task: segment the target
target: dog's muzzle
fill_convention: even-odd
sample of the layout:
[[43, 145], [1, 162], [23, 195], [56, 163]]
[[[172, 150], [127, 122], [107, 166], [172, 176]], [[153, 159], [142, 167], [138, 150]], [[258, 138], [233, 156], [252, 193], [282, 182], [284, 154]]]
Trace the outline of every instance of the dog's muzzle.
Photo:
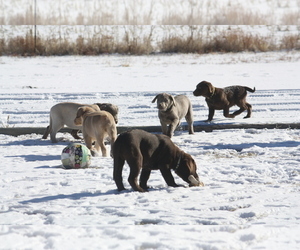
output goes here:
[[192, 175], [191, 174], [188, 178], [189, 182], [190, 180], [190, 185], [193, 186], [204, 186], [204, 183], [198, 180]]

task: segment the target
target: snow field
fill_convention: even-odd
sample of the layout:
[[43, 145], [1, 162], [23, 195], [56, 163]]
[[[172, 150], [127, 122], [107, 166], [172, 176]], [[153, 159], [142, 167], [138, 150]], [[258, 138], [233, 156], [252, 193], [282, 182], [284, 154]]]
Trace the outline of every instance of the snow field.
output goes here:
[[[298, 249], [300, 244], [298, 234], [300, 228], [299, 191], [300, 131], [295, 129], [230, 129], [214, 131], [210, 133], [200, 132], [190, 135], [185, 131], [178, 130], [172, 139], [181, 149], [192, 155], [197, 164], [197, 171], [205, 186], [189, 188], [174, 172], [175, 181], [184, 187], [172, 188], [166, 185], [159, 171], [153, 171], [149, 179], [150, 191], [146, 193], [133, 192], [127, 181], [129, 169], [126, 164], [123, 173], [123, 181], [127, 190], [119, 193], [112, 178], [113, 158], [94, 157], [90, 169], [65, 170], [60, 167], [60, 155], [63, 148], [70, 142], [76, 141], [67, 133], [58, 133], [59, 141], [56, 145], [36, 134], [23, 135], [16, 137], [0, 134], [1, 169], [0, 174], [0, 249], [258, 249]], [[212, 55], [200, 56], [190, 55], [135, 57], [106, 56], [102, 57], [75, 57], [23, 58], [1, 57], [0, 90], [0, 116], [3, 127], [46, 127], [48, 123], [48, 113], [52, 105], [64, 101], [73, 101], [85, 103], [110, 102], [118, 105], [120, 109], [120, 126], [159, 125], [156, 107], [151, 102], [156, 94], [163, 91], [173, 94], [188, 94], [194, 105], [195, 124], [202, 123], [207, 117], [208, 111], [203, 97], [196, 98], [191, 94], [198, 82], [209, 79], [215, 86], [224, 87], [234, 83], [258, 88], [256, 92], [248, 95], [248, 100], [253, 106], [253, 118], [244, 121], [242, 114], [234, 119], [226, 119], [217, 111], [213, 123], [219, 124], [299, 122], [299, 52], [260, 54], [244, 53], [232, 55]]]

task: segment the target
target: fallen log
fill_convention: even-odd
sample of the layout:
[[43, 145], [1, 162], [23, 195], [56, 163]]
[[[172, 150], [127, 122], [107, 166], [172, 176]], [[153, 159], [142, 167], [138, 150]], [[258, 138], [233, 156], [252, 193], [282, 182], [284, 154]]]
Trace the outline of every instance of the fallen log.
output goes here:
[[[200, 124], [194, 125], [194, 131], [197, 132], [205, 131], [206, 132], [211, 132], [215, 130], [234, 129], [300, 129], [300, 123], [276, 123], [272, 124]], [[23, 135], [28, 134], [44, 134], [46, 128], [42, 127], [9, 127], [7, 128], [0, 128], [0, 134], [15, 136]], [[118, 129], [118, 134], [129, 130], [136, 129], [141, 129], [153, 133], [157, 132], [161, 132], [161, 126], [120, 126], [116, 128]], [[184, 131], [188, 131], [187, 125], [182, 125], [176, 130]], [[71, 132], [71, 128], [63, 128], [58, 132]]]

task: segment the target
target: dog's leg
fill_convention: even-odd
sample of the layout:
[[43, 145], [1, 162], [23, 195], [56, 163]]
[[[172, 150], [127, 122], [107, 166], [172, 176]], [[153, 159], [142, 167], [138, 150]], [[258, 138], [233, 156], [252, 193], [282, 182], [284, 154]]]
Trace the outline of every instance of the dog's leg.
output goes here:
[[160, 124], [161, 122], [162, 133], [165, 135], [169, 134], [168, 133], [168, 127], [166, 123], [165, 125], [165, 123], [161, 121]]
[[124, 164], [125, 164], [125, 160], [119, 157], [114, 157], [114, 163], [113, 178], [119, 191], [125, 190], [125, 188], [123, 184], [122, 172]]
[[224, 117], [229, 118], [233, 118], [236, 116], [233, 114], [229, 114], [229, 107], [228, 106], [223, 109], [223, 113]]
[[136, 153], [138, 154], [134, 154], [133, 158], [127, 161], [127, 162], [130, 167], [130, 173], [128, 179], [128, 181], [133, 189], [136, 191], [143, 192], [145, 192], [145, 190], [139, 186], [137, 181], [140, 170], [142, 167], [142, 157], [137, 151]]
[[107, 157], [107, 150], [105, 146], [104, 139], [104, 135], [102, 132], [99, 136], [98, 134], [96, 141], [97, 139], [97, 143], [100, 147], [102, 152], [102, 156], [105, 157]]
[[73, 129], [72, 131], [71, 129], [71, 135], [72, 135], [74, 139], [82, 139], [81, 136], [80, 138], [78, 134], [79, 130], [77, 130]]
[[165, 134], [171, 138], [174, 134], [175, 129], [179, 126], [180, 122], [180, 120], [178, 119], [174, 119], [174, 121], [169, 125], [167, 134]]
[[179, 186], [176, 184], [173, 176], [170, 169], [166, 167], [162, 167], [164, 168], [160, 168], [161, 173], [168, 186], [177, 187]]
[[240, 109], [236, 111], [232, 114], [230, 115], [234, 117], [240, 114], [247, 109], [243, 107], [240, 107]]
[[43, 135], [42, 139], [47, 139], [48, 136], [50, 132], [50, 126], [47, 126], [47, 127]]
[[96, 156], [96, 152], [95, 154], [94, 150], [92, 150], [92, 146], [93, 142], [92, 138], [83, 132], [84, 140], [86, 145], [88, 149], [90, 149], [92, 156]]
[[247, 107], [247, 115], [243, 118], [250, 118], [252, 113], [252, 105], [250, 105], [250, 104], [246, 102], [245, 104]]
[[147, 186], [147, 182], [150, 176], [151, 172], [151, 171], [152, 170], [143, 168], [141, 172], [140, 179], [140, 184], [141, 188], [145, 189], [143, 190], [148, 190], [149, 187]]
[[208, 122], [212, 121], [213, 117], [215, 113], [215, 109], [213, 107], [209, 107], [209, 111], [208, 120], [207, 119]]
[[92, 143], [94, 146], [94, 148], [96, 152], [100, 152], [100, 146], [97, 141], [96, 139], [96, 141], [92, 141]]
[[192, 113], [193, 112], [189, 111], [186, 116], [185, 118], [188, 124], [188, 128], [189, 134], [194, 134], [193, 123], [193, 118]]
[[111, 147], [110, 155], [113, 159], [113, 146], [117, 138], [117, 130], [115, 126], [110, 130], [109, 135]]
[[53, 121], [51, 125], [50, 123], [50, 137], [52, 142], [55, 143], [57, 142], [56, 136], [57, 132], [65, 125], [60, 121]]

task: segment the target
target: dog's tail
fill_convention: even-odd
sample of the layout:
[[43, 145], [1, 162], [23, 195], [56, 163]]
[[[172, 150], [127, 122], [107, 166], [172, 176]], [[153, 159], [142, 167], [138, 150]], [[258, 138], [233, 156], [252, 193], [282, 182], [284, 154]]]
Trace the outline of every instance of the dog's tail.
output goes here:
[[47, 127], [42, 137], [42, 139], [47, 139], [48, 136], [50, 132], [50, 125], [48, 126]]
[[248, 92], [254, 93], [256, 89], [255, 88], [255, 87], [252, 89], [248, 87], [245, 87], [245, 90], [250, 91]]
[[42, 139], [47, 139], [48, 136], [52, 130], [52, 124], [51, 113], [50, 116], [50, 120], [49, 127], [48, 125], [43, 135]]

